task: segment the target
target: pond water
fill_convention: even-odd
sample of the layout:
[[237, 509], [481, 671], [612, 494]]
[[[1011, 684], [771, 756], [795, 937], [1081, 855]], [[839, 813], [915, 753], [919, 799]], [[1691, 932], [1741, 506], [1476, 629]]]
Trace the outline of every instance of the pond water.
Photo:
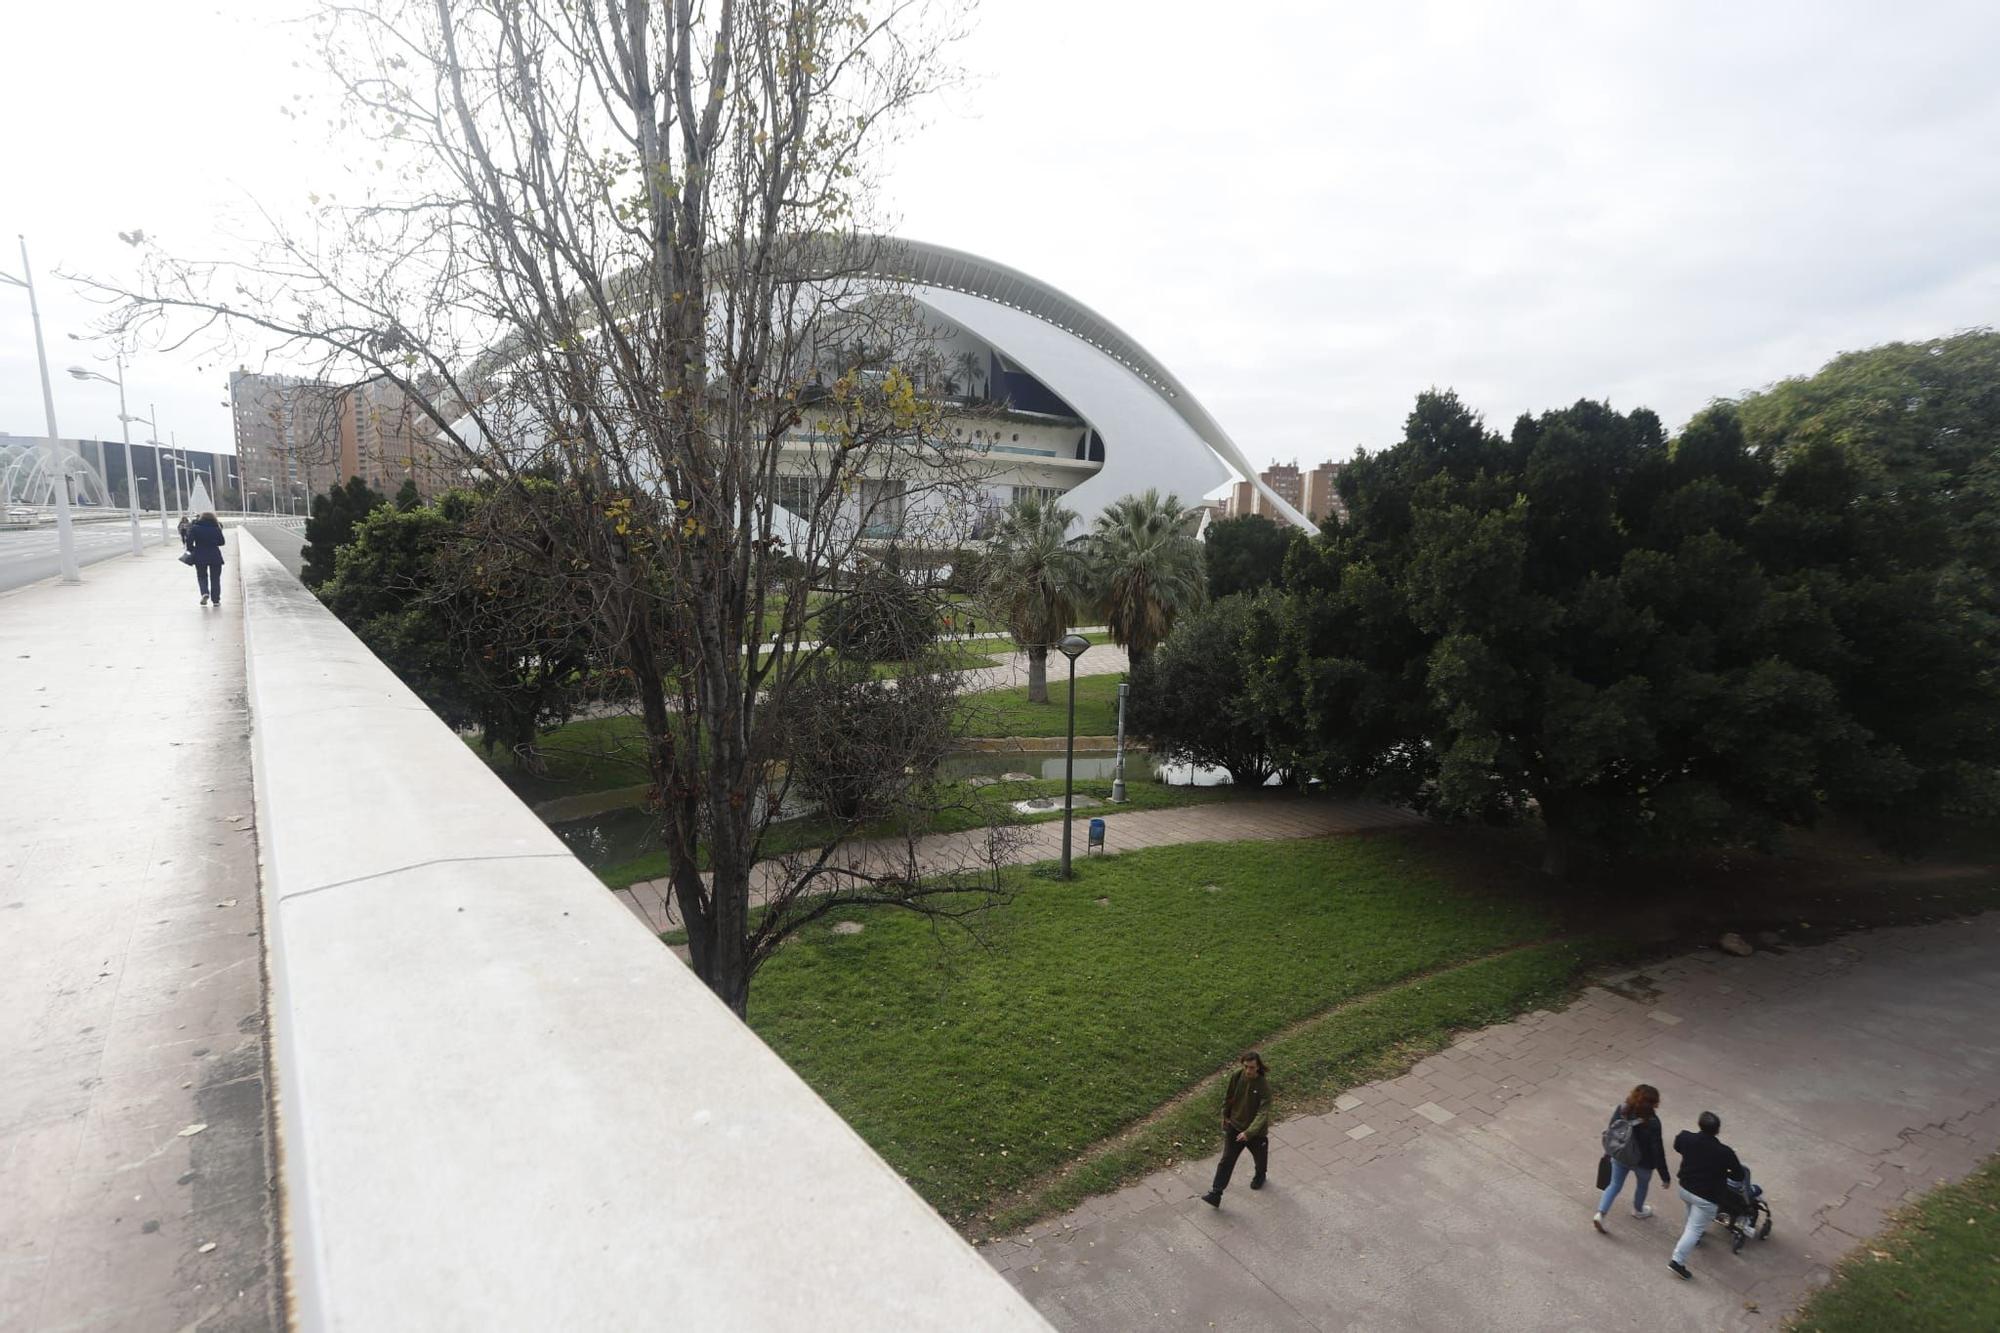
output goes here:
[[[998, 777], [1010, 773], [1026, 773], [1034, 778], [1057, 781], [1064, 778], [1065, 758], [1063, 752], [984, 752], [963, 751], [951, 753], [944, 761], [943, 772], [957, 777]], [[1214, 786], [1230, 783], [1226, 770], [1180, 764], [1156, 764], [1148, 752], [1128, 747], [1125, 752], [1125, 775], [1128, 783], [1152, 780], [1170, 785]], [[1116, 775], [1116, 750], [1078, 749], [1075, 753], [1074, 777], [1078, 780], [1112, 780]]]
[[576, 857], [595, 871], [622, 864], [662, 848], [658, 814], [636, 806], [603, 813], [595, 816], [552, 824], [552, 828]]
[[[627, 807], [584, 818], [556, 822], [550, 826], [578, 858], [593, 869], [606, 869], [661, 849], [658, 815], [638, 807]], [[948, 755], [941, 770], [950, 777], [1000, 777], [1009, 773], [1026, 773], [1035, 778], [1060, 781], [1064, 774], [1064, 755], [1060, 752], [961, 752]], [[1179, 765], [1155, 765], [1147, 752], [1128, 748], [1125, 755], [1127, 782], [1135, 783], [1150, 780], [1179, 785], [1213, 786], [1229, 782], [1227, 771]], [[1116, 751], [1078, 749], [1075, 758], [1076, 779], [1109, 781], [1115, 774]], [[808, 812], [803, 806], [787, 813], [787, 818]]]

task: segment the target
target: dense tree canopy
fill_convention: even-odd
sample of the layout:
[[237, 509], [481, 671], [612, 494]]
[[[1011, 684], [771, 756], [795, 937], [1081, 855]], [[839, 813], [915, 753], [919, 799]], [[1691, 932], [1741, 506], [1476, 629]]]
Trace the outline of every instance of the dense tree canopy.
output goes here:
[[[1785, 415], [1758, 401], [1742, 409], [1760, 433], [1753, 446], [1733, 405], [1705, 411], [1670, 445], [1654, 415], [1589, 402], [1519, 420], [1507, 438], [1490, 431], [1453, 394], [1423, 394], [1396, 448], [1358, 458], [1341, 479], [1353, 521], [1292, 554], [1284, 600], [1249, 623], [1248, 692], [1301, 753], [1281, 758], [1340, 781], [1363, 783], [1455, 816], [1495, 819], [1537, 815], [1549, 831], [1552, 869], [1574, 840], [1619, 847], [1763, 842], [1778, 826], [1842, 808], [1886, 828], [1945, 802], [1973, 803], [1999, 755], [1990, 584], [1976, 566], [1978, 506], [1929, 524], [1979, 469], [1974, 459], [1912, 496], [1893, 479], [1941, 453], [1874, 440], [1864, 428], [1835, 441], [1773, 427]], [[1917, 533], [1904, 540], [1894, 504], [1910, 504]], [[1811, 381], [1780, 390], [1801, 399]]]
[[1256, 650], [1251, 626], [1260, 611], [1268, 616], [1276, 594], [1269, 591], [1254, 598], [1249, 594], [1234, 594], [1181, 617], [1158, 651], [1132, 672], [1131, 723], [1135, 736], [1156, 755], [1174, 761], [1226, 769], [1237, 786], [1260, 787], [1281, 769], [1281, 747], [1272, 731], [1274, 721], [1242, 687]]
[[2000, 333], [1978, 331], [1921, 343], [1897, 343], [1838, 357], [1815, 375], [1782, 382], [1737, 404], [1748, 442], [1778, 477], [1758, 522], [1765, 564], [1814, 598], [1832, 632], [1813, 643], [1813, 661], [1880, 748], [1907, 767], [1907, 784], [1892, 791], [1835, 792], [1837, 801], [1893, 836], [1908, 814], [1987, 815], [2000, 804], [2000, 495]]
[[535, 554], [483, 539], [494, 525], [516, 531], [520, 541], [535, 541], [537, 529], [519, 517], [545, 483], [530, 483], [523, 493], [487, 495], [453, 492], [436, 507], [379, 505], [355, 526], [352, 539], [340, 552], [334, 576], [318, 590], [329, 607], [444, 720], [457, 727], [479, 727], [485, 748], [505, 747], [517, 764], [532, 771], [541, 764], [534, 743], [539, 730], [565, 720], [581, 697], [581, 679], [591, 660], [579, 615], [565, 607], [564, 594], [541, 574], [546, 565]]
[[1209, 598], [1213, 600], [1239, 593], [1253, 592], [1279, 582], [1293, 537], [1300, 531], [1289, 525], [1251, 514], [1212, 522], [1202, 537]]

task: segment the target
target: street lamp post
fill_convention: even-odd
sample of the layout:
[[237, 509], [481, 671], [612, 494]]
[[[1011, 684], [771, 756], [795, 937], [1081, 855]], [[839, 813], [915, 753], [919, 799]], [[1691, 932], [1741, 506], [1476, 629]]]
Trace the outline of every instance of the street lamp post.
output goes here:
[[1110, 799], [1114, 803], [1123, 803], [1127, 800], [1124, 771], [1124, 753], [1126, 708], [1129, 692], [1129, 682], [1121, 682], [1118, 687], [1118, 710], [1116, 751], [1114, 775]]
[[158, 428], [156, 405], [149, 403], [149, 416], [132, 418], [147, 424], [154, 434], [145, 443], [154, 449], [156, 495], [160, 525], [161, 542], [164, 548], [168, 541], [168, 533], [166, 461], [164, 447], [157, 437], [161, 433]]
[[59, 563], [62, 581], [66, 583], [80, 583], [80, 568], [77, 560], [68, 495], [68, 478], [64, 466], [39, 312], [25, 240], [23, 235], [19, 240], [23, 270], [20, 279], [0, 271], [0, 280], [25, 288], [28, 293], [44, 403], [47, 434], [46, 444], [57, 520]]
[[1056, 645], [1069, 661], [1069, 688], [1062, 851], [1060, 877], [1066, 881], [1071, 877], [1074, 742], [1075, 734], [1075, 686], [1077, 658], [1090, 647], [1089, 641], [1079, 634], [1069, 633]]
[[132, 553], [136, 556], [143, 554], [143, 542], [140, 532], [135, 473], [130, 439], [129, 424], [133, 419], [127, 411], [121, 352], [115, 359], [118, 377], [114, 380], [82, 367], [70, 367], [68, 373], [80, 381], [95, 380], [115, 384], [119, 394], [119, 416], [121, 427]]

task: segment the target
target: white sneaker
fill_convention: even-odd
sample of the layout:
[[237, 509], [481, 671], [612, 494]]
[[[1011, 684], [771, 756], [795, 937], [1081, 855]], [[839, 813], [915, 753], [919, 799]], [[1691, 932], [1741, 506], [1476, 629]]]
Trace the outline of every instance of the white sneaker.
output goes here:
[[1648, 1219], [1654, 1216], [1653, 1210], [1649, 1207], [1638, 1207], [1633, 1210], [1633, 1216], [1637, 1219]]
[[1593, 1213], [1592, 1223], [1593, 1227], [1600, 1233], [1605, 1233], [1605, 1228], [1603, 1222], [1604, 1214], [1601, 1210]]

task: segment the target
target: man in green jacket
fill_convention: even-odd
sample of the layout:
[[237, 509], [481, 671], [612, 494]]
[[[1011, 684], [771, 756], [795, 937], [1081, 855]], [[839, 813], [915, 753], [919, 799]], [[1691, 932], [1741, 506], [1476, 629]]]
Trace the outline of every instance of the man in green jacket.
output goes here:
[[1270, 1114], [1270, 1100], [1267, 1069], [1258, 1051], [1249, 1051], [1242, 1055], [1240, 1068], [1232, 1073], [1225, 1092], [1223, 1121], [1224, 1150], [1210, 1190], [1202, 1199], [1212, 1207], [1218, 1207], [1239, 1156], [1245, 1147], [1250, 1150], [1256, 1169], [1250, 1188], [1259, 1190], [1265, 1183], [1268, 1165], [1268, 1133]]

